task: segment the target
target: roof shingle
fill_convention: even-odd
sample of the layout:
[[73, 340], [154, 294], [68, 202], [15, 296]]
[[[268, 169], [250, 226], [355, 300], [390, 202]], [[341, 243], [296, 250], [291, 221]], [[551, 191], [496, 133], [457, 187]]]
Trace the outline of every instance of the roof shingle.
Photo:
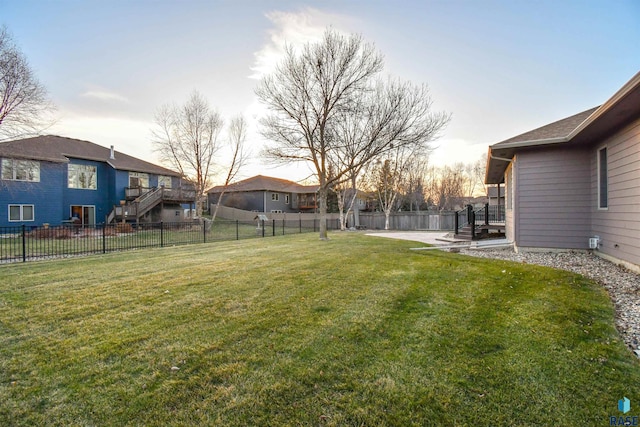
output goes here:
[[[252, 177], [226, 186], [226, 192], [238, 192], [261, 191], [272, 191], [288, 193], [312, 193], [317, 191], [318, 186], [304, 186], [288, 180], [260, 175]], [[210, 189], [207, 193], [215, 193], [223, 191], [224, 186], [217, 186]]]
[[0, 157], [7, 157], [63, 163], [68, 163], [71, 158], [98, 161], [110, 164], [114, 169], [172, 176], [181, 176], [178, 172], [153, 164], [117, 151], [114, 152], [114, 159], [110, 158], [111, 151], [110, 149], [88, 141], [52, 135], [47, 135], [19, 140], [9, 141], [0, 143]]

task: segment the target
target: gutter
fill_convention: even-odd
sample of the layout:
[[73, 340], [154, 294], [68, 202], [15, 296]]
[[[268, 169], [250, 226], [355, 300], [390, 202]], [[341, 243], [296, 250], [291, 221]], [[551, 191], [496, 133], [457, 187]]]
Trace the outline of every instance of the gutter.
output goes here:
[[567, 140], [570, 140], [583, 131], [587, 127], [610, 109], [640, 85], [640, 71], [636, 75], [619, 90], [607, 101], [596, 110], [580, 124], [567, 136]]
[[571, 139], [568, 137], [554, 137], [556, 138], [551, 138], [536, 140], [524, 141], [520, 141], [508, 143], [501, 143], [491, 146], [500, 149], [517, 148], [541, 145], [545, 145], [566, 142]]

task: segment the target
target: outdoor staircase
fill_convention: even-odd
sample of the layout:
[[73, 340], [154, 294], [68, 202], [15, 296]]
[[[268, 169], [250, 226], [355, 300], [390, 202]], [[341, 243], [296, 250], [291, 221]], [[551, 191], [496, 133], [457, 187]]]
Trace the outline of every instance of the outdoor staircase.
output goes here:
[[474, 241], [489, 238], [502, 237], [505, 233], [505, 225], [503, 221], [504, 215], [501, 215], [499, 207], [492, 210], [487, 203], [484, 208], [474, 211], [471, 205], [468, 205], [466, 209], [456, 212], [454, 237], [458, 240], [467, 241]]
[[171, 189], [163, 187], [158, 187], [145, 192], [133, 200], [119, 206], [115, 206], [106, 219], [108, 224], [116, 220], [138, 220], [162, 202], [185, 203], [192, 203], [195, 199], [195, 191], [191, 190], [175, 189]]

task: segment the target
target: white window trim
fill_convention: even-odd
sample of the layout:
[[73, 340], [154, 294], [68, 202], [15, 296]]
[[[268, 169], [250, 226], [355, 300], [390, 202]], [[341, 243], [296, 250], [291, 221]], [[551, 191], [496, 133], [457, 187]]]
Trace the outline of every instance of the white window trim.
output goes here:
[[279, 201], [279, 193], [272, 193], [271, 196], [271, 201]]
[[[0, 171], [1, 173], [2, 163], [6, 161], [10, 161], [11, 165], [12, 177], [10, 178], [1, 178], [6, 181], [29, 182], [40, 182], [40, 162], [38, 161], [25, 160], [9, 158], [2, 158], [0, 161]], [[37, 165], [38, 175], [37, 179], [32, 180], [26, 179], [16, 179], [16, 162], [28, 162]]]
[[[35, 206], [32, 204], [9, 204], [8, 207], [8, 221], [11, 222], [34, 222], [35, 220]], [[16, 220], [12, 220], [10, 215], [11, 207], [15, 207], [16, 206], [20, 207], [20, 219]], [[32, 210], [32, 212], [33, 218], [29, 220], [22, 219], [24, 218], [24, 207], [26, 206], [30, 206]]]
[[[67, 188], [75, 190], [90, 190], [97, 191], [98, 189], [98, 167], [94, 165], [90, 165], [74, 163], [69, 163], [67, 167]], [[91, 167], [95, 168], [95, 188], [87, 187], [74, 187], [69, 185], [69, 166], [73, 166], [71, 165], [76, 166], [87, 167]]]
[[290, 196], [289, 194], [285, 194], [285, 204], [289, 204], [290, 202]]
[[513, 164], [510, 164], [507, 168], [505, 172], [505, 209], [509, 211], [513, 210], [514, 186], [514, 182]]
[[[598, 148], [596, 153], [597, 171], [597, 209], [601, 211], [607, 211], [609, 208], [608, 201], [609, 203], [609, 176], [608, 172], [609, 156], [608, 146], [605, 145]], [[606, 185], [607, 197], [606, 202], [607, 206], [601, 206], [601, 154], [602, 150], [606, 150], [607, 161], [606, 166], [606, 171], [607, 175], [606, 180], [607, 180]]]

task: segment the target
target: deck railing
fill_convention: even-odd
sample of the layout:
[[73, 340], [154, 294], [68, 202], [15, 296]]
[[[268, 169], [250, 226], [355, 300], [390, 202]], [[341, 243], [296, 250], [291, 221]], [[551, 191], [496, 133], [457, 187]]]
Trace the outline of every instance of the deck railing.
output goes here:
[[478, 225], [489, 225], [503, 222], [505, 217], [504, 205], [498, 205], [490, 206], [489, 204], [485, 204], [482, 208], [474, 210], [470, 204], [464, 209], [455, 213], [455, 234], [458, 234], [463, 227], [467, 225], [473, 225], [471, 228], [472, 238], [475, 238], [475, 230]]

